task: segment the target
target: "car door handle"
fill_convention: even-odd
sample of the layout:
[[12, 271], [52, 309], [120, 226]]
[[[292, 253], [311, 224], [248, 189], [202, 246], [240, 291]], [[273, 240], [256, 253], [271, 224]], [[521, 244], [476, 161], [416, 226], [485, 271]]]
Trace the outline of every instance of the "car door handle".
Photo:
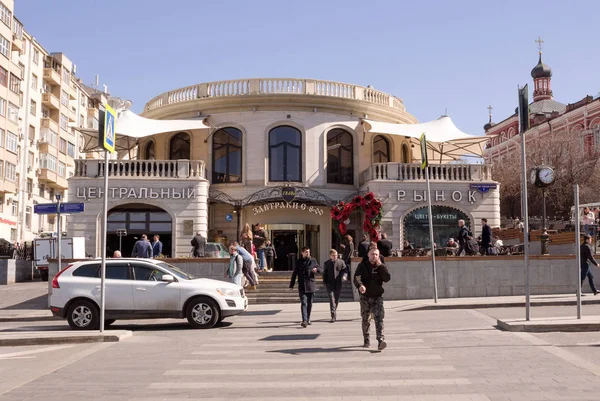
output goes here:
[[138, 291], [146, 291], [146, 289], [145, 288], [141, 288], [139, 287], [135, 289]]

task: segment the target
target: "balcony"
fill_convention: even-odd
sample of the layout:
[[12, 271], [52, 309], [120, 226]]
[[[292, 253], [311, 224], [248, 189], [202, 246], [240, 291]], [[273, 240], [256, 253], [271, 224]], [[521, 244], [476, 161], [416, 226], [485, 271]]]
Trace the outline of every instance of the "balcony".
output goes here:
[[96, 108], [91, 107], [87, 109], [87, 114], [89, 118], [99, 118], [99, 112], [97, 108]]
[[[425, 181], [425, 174], [421, 167], [420, 163], [377, 163], [372, 165], [360, 174], [360, 184], [361, 186], [370, 181]], [[429, 170], [429, 177], [431, 181], [472, 182], [491, 181], [491, 165], [483, 164], [450, 164], [430, 164], [428, 168]]]
[[51, 84], [60, 86], [61, 82], [61, 79], [60, 74], [53, 69], [51, 68], [44, 68], [43, 79], [47, 81]]
[[38, 181], [44, 184], [49, 187], [60, 190], [68, 190], [68, 185], [66, 177], [61, 177], [55, 172], [49, 169], [45, 168], [39, 168], [37, 172]]
[[[205, 162], [196, 160], [119, 160], [117, 161], [109, 161], [108, 170], [108, 176], [113, 178], [139, 180], [144, 178], [151, 179], [186, 180], [191, 180], [206, 179]], [[75, 170], [73, 178], [97, 178], [104, 177], [105, 165], [103, 160], [75, 160]]]
[[19, 38], [15, 35], [13, 33], [12, 47], [12, 51], [16, 51], [23, 52], [24, 50], [24, 45], [23, 40]]
[[47, 92], [42, 94], [42, 104], [50, 109], [57, 110], [59, 110], [60, 104], [60, 102], [58, 98], [51, 93]]
[[17, 191], [17, 187], [16, 182], [12, 182], [7, 180], [4, 180], [0, 179], [0, 193], [16, 193]]
[[76, 108], [71, 106], [72, 107], [68, 107], [68, 111], [67, 116], [68, 116], [69, 122], [75, 122], [77, 121], [76, 112]]
[[57, 123], [52, 119], [49, 117], [43, 117], [41, 120], [41, 128], [47, 128], [55, 132], [59, 132], [59, 127]]

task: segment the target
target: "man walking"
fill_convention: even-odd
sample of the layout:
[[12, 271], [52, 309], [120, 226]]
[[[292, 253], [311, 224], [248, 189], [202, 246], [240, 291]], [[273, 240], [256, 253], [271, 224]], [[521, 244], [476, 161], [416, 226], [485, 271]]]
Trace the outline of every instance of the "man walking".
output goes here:
[[259, 271], [262, 271], [266, 269], [265, 249], [266, 247], [265, 242], [266, 244], [266, 233], [259, 222], [255, 226], [255, 230], [253, 234], [253, 242], [255, 246], [258, 260], [259, 260]]
[[147, 238], [146, 234], [143, 234], [140, 240], [135, 243], [132, 253], [132, 257], [147, 258], [152, 258], [153, 254], [152, 247], [150, 243]]
[[381, 261], [378, 249], [372, 248], [368, 254], [368, 261], [361, 262], [358, 266], [354, 276], [354, 283], [360, 294], [360, 304], [364, 342], [363, 347], [366, 348], [370, 347], [370, 334], [369, 336], [371, 314], [375, 322], [376, 334], [378, 342], [378, 350], [383, 350], [387, 346], [384, 336], [384, 325], [383, 321], [385, 313], [382, 295], [384, 294], [383, 283], [389, 281], [391, 277], [387, 268]]
[[235, 243], [231, 243], [229, 246], [230, 260], [228, 268], [225, 273], [225, 277], [230, 279], [232, 283], [242, 287], [243, 265], [243, 257], [238, 252], [237, 247]]
[[492, 241], [492, 232], [490, 227], [487, 223], [487, 219], [482, 217], [481, 221], [482, 225], [481, 244], [482, 250], [481, 248], [481, 253], [485, 255], [491, 255]]
[[301, 303], [301, 309], [302, 321], [301, 326], [304, 328], [311, 324], [310, 319], [314, 292], [316, 292], [315, 274], [322, 271], [315, 259], [310, 256], [310, 249], [307, 247], [303, 247], [301, 254], [301, 258], [296, 261], [296, 265], [293, 271], [289, 287], [291, 289], [295, 288], [296, 278], [298, 278], [298, 290]]
[[326, 287], [330, 304], [330, 308], [331, 318], [330, 323], [336, 322], [336, 312], [342, 287], [342, 280], [346, 269], [346, 265], [342, 259], [338, 259], [338, 254], [335, 249], [331, 249], [329, 252], [330, 259], [325, 262], [323, 270], [323, 282]]
[[384, 257], [388, 257], [392, 256], [392, 252], [393, 244], [391, 240], [387, 239], [387, 234], [382, 232], [381, 237], [381, 241], [380, 239], [377, 243], [377, 247], [380, 251], [380, 255]]
[[193, 256], [196, 257], [204, 257], [205, 255], [205, 250], [206, 240], [203, 236], [201, 232], [202, 231], [198, 231], [195, 237], [191, 240], [191, 244], [193, 247]]
[[154, 235], [153, 240], [154, 238], [154, 241], [152, 245], [153, 253], [154, 258], [158, 258], [162, 253], [163, 244], [162, 243], [159, 239], [160, 238], [159, 235]]
[[591, 290], [595, 296], [600, 292], [596, 288], [594, 282], [594, 278], [590, 268], [589, 263], [591, 263], [598, 267], [598, 262], [594, 259], [591, 246], [592, 242], [592, 237], [587, 234], [583, 236], [584, 238], [584, 243], [582, 243], [580, 247], [581, 267], [581, 278], [582, 286], [587, 276]]
[[461, 219], [462, 220], [458, 220], [459, 232], [457, 237], [459, 245], [459, 248], [457, 252], [457, 256], [462, 256], [463, 252], [466, 254], [471, 254], [471, 253], [468, 241], [469, 236], [469, 231], [465, 224], [465, 221]]
[[369, 247], [371, 243], [369, 238], [368, 235], [363, 235], [362, 238], [362, 243], [361, 241], [358, 247], [358, 257], [363, 258], [367, 256], [368, 255]]

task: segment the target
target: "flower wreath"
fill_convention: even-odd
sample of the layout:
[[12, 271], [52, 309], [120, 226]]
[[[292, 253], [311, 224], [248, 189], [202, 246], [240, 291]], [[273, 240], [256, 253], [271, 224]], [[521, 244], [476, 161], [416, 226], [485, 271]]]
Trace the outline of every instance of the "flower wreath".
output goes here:
[[339, 236], [343, 236], [346, 234], [348, 221], [351, 215], [360, 209], [365, 213], [365, 218], [363, 224], [363, 230], [368, 233], [371, 241], [376, 243], [379, 239], [379, 234], [378, 230], [382, 216], [382, 204], [371, 191], [363, 196], [359, 195], [355, 196], [351, 201], [346, 203], [341, 202], [332, 208], [330, 213], [331, 217], [338, 224], [334, 224], [334, 229]]

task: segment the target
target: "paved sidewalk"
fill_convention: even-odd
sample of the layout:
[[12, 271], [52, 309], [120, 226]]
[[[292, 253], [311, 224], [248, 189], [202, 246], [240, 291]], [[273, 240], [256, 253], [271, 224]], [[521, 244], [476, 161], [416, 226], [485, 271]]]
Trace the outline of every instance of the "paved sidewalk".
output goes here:
[[37, 281], [27, 282], [0, 286], [0, 322], [23, 321], [29, 321], [52, 320], [52, 315], [48, 307], [48, 282]]
[[41, 331], [31, 331], [23, 332], [19, 331], [3, 333], [0, 333], [0, 347], [5, 346], [45, 345], [63, 344], [84, 343], [113, 342], [118, 342], [132, 336], [132, 332], [128, 330], [112, 330], [101, 333], [98, 331], [75, 331], [71, 330], [67, 331]]

